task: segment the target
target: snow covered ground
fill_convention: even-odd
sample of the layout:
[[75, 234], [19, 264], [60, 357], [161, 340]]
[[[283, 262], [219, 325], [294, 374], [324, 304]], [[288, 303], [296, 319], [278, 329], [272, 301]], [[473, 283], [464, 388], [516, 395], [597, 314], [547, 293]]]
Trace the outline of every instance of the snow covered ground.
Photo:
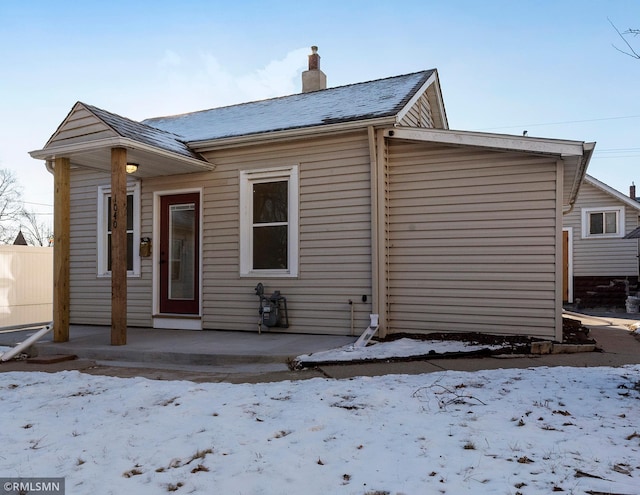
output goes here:
[[640, 494], [640, 389], [640, 364], [621, 368], [541, 368], [400, 375], [342, 380], [320, 379], [241, 385], [91, 376], [73, 371], [52, 374], [14, 372], [0, 373], [0, 474], [5, 477], [66, 477], [66, 494], [160, 494], [164, 493], [285, 494], [508, 494], [587, 493]]
[[366, 347], [357, 348], [352, 345], [345, 346], [340, 348], [317, 352], [312, 354], [305, 354], [297, 357], [295, 361], [306, 363], [339, 362], [376, 360], [416, 356], [426, 356], [430, 354], [465, 353], [470, 353], [482, 350], [496, 350], [508, 347], [507, 344], [501, 345], [486, 345], [474, 344], [463, 341], [435, 340], [418, 340], [410, 338], [403, 338], [389, 342], [372, 342]]

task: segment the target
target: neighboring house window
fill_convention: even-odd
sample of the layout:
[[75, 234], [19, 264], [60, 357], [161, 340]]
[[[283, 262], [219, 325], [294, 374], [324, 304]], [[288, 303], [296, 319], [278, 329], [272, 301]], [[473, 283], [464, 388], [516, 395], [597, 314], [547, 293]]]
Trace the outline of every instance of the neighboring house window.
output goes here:
[[582, 237], [587, 238], [620, 237], [624, 236], [624, 207], [605, 207], [601, 208], [582, 208]]
[[241, 242], [240, 253], [240, 274], [246, 276], [252, 275], [261, 276], [298, 276], [298, 166], [287, 167], [260, 170], [244, 171], [240, 173]]
[[[140, 182], [127, 184], [127, 213], [126, 217], [127, 227], [127, 276], [140, 276], [140, 257], [135, 247], [139, 245], [140, 239]], [[98, 276], [111, 276], [111, 234], [112, 220], [110, 215], [111, 207], [111, 187], [101, 185], [98, 189], [98, 229], [97, 233], [98, 245]]]

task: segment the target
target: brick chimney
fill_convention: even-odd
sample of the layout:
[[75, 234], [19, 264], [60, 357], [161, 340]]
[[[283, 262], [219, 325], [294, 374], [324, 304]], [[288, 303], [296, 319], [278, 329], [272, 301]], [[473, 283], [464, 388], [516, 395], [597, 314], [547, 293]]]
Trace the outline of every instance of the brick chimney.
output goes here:
[[636, 187], [634, 182], [633, 181], [631, 187], [630, 185], [630, 190], [629, 194], [631, 198], [635, 200], [637, 196], [636, 195]]
[[317, 52], [318, 48], [317, 46], [311, 46], [312, 54], [308, 56], [308, 70], [302, 73], [302, 91], [303, 93], [321, 90], [327, 88], [326, 80], [326, 76], [320, 69], [320, 56]]

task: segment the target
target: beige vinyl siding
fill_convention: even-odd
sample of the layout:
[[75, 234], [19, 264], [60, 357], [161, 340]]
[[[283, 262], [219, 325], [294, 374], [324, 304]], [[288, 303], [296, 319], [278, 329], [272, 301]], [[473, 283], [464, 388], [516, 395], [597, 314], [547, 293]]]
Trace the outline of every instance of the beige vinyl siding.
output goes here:
[[389, 308], [388, 331], [393, 332], [481, 332], [496, 334], [519, 334], [553, 338], [556, 326], [556, 267], [557, 245], [556, 162], [548, 158], [420, 143], [392, 142], [389, 146], [388, 186], [389, 190], [388, 216], [389, 232], [388, 256], [389, 268], [388, 304]]
[[619, 238], [582, 238], [582, 208], [620, 207], [625, 208], [625, 234], [638, 227], [638, 210], [627, 206], [611, 195], [597, 188], [585, 181], [581, 186], [575, 206], [571, 213], [564, 216], [563, 222], [565, 227], [573, 227], [573, 275], [577, 277], [590, 276], [638, 276], [638, 247], [637, 240], [627, 240]]
[[[204, 213], [203, 251], [205, 271], [203, 277], [203, 327], [213, 329], [257, 331], [258, 299], [254, 291], [256, 283], [263, 282], [267, 295], [279, 289], [288, 302], [290, 329], [276, 329], [294, 333], [347, 334], [351, 333], [351, 307], [349, 300], [353, 302], [355, 332], [359, 334], [366, 328], [371, 310], [370, 187], [370, 159], [366, 132], [342, 135], [338, 137], [309, 139], [282, 144], [268, 144], [207, 153], [206, 158], [216, 165], [216, 171], [200, 176], [197, 183], [204, 187], [203, 209]], [[299, 168], [300, 203], [299, 208], [299, 275], [295, 278], [239, 277], [240, 212], [239, 197], [239, 171], [298, 164]], [[363, 294], [368, 300], [362, 303]]]
[[[98, 277], [97, 254], [97, 221], [98, 187], [110, 185], [110, 175], [87, 169], [73, 168], [71, 175], [71, 210], [70, 214], [71, 230], [70, 255], [70, 324], [111, 325], [111, 277]], [[151, 270], [150, 259], [142, 259], [141, 277], [128, 277], [127, 282], [128, 298], [127, 318], [129, 326], [151, 326]]]
[[411, 108], [400, 122], [400, 125], [412, 127], [433, 128], [434, 126], [433, 118], [430, 104], [426, 93], [424, 93]]
[[59, 129], [52, 137], [47, 146], [60, 146], [72, 144], [89, 140], [96, 140], [115, 137], [116, 133], [91, 113], [85, 109], [79, 104], [65, 120], [64, 124]]

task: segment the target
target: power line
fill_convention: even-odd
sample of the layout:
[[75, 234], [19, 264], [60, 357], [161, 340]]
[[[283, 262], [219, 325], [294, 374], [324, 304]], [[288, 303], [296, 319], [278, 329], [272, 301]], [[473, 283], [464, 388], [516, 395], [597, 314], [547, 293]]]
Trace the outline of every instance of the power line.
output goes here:
[[625, 116], [611, 117], [592, 119], [579, 120], [567, 121], [562, 121], [543, 123], [539, 123], [523, 124], [507, 126], [495, 127], [478, 129], [481, 130], [508, 129], [511, 128], [521, 128], [541, 126], [556, 125], [582, 123], [603, 121], [618, 120], [627, 119], [640, 118], [640, 115], [633, 115], [629, 116]]
[[595, 151], [599, 152], [605, 152], [609, 153], [622, 152], [635, 152], [640, 151], [640, 148], [606, 148], [597, 150]]

